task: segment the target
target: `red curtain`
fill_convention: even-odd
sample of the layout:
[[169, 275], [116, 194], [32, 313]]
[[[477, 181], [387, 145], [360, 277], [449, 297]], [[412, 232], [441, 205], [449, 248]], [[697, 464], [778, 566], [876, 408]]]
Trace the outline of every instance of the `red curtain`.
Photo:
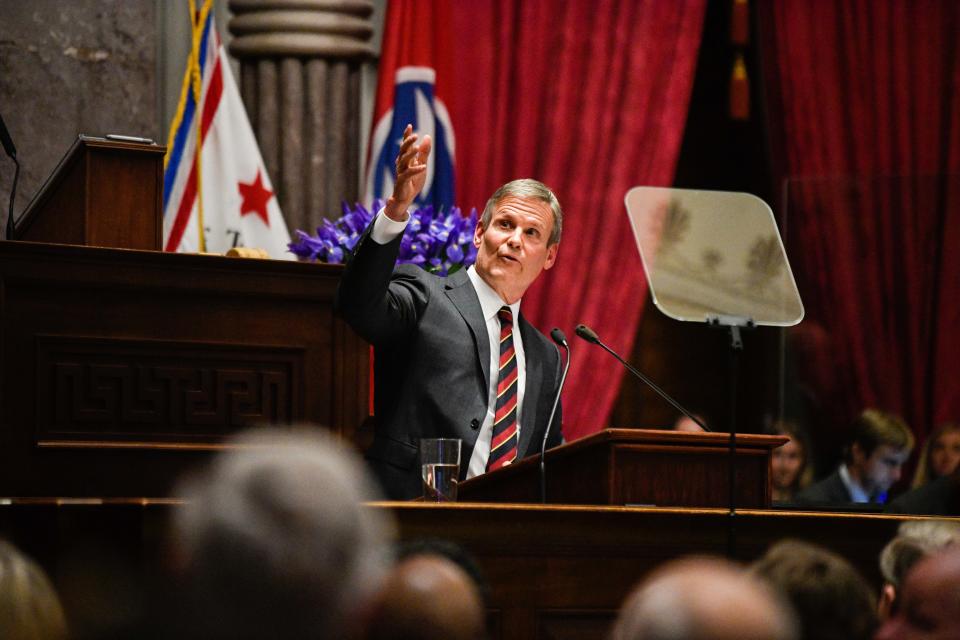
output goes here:
[[553, 188], [565, 210], [564, 229], [558, 261], [524, 296], [522, 311], [529, 320], [545, 332], [560, 326], [575, 351], [564, 397], [564, 435], [569, 441], [604, 427], [619, 389], [623, 369], [605, 353], [574, 338], [573, 329], [580, 321], [593, 327], [604, 341], [623, 354], [630, 354], [646, 293], [646, 283], [622, 202], [627, 189], [635, 185], [670, 186], [673, 178], [693, 80], [706, 0], [572, 0], [564, 2], [545, 0], [476, 0], [453, 3], [454, 73], [450, 110], [457, 138], [457, 201], [463, 208], [482, 207], [499, 185], [516, 178], [533, 176]]
[[782, 0], [757, 4], [759, 10], [776, 172], [787, 180], [787, 247], [808, 313], [805, 321], [790, 335], [798, 365], [821, 405], [823, 422], [812, 426], [828, 445], [839, 445], [853, 416], [868, 405], [901, 413], [920, 437], [942, 420], [960, 418], [960, 339], [960, 258], [955, 248], [960, 237], [960, 117], [960, 6], [955, 0]]

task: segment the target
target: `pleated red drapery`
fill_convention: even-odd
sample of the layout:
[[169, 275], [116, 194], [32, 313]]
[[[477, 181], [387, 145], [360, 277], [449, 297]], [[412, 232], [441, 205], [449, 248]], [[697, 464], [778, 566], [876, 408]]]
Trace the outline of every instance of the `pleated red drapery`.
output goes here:
[[564, 397], [564, 435], [569, 441], [604, 427], [617, 395], [623, 371], [607, 354], [574, 338], [573, 329], [580, 321], [593, 327], [605, 342], [625, 354], [630, 354], [646, 293], [646, 283], [622, 202], [627, 189], [635, 185], [669, 186], [672, 181], [688, 107], [706, 0], [586, 0], [554, 1], [478, 0], [453, 3], [452, 25], [456, 50], [450, 111], [457, 137], [457, 201], [463, 208], [482, 207], [496, 188], [512, 179], [532, 176], [553, 188], [566, 212], [558, 262], [523, 296], [522, 313], [541, 331], [560, 326], [572, 343], [574, 354]]
[[813, 426], [828, 442], [839, 443], [853, 415], [870, 405], [901, 413], [920, 437], [939, 421], [960, 418], [960, 252], [956, 250], [960, 234], [960, 21], [960, 5], [953, 0], [838, 0], [834, 1], [782, 0], [775, 3], [759, 3], [778, 174], [787, 178], [788, 249], [808, 313], [805, 321], [791, 337], [803, 358], [797, 364], [814, 389], [822, 409], [822, 423]]

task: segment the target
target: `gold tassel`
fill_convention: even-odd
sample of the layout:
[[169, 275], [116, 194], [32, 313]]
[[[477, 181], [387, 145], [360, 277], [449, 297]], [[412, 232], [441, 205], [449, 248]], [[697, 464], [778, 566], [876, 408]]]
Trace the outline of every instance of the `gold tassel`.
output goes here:
[[750, 88], [748, 75], [743, 55], [738, 53], [734, 63], [729, 85], [729, 109], [730, 117], [735, 120], [749, 120], [750, 116]]

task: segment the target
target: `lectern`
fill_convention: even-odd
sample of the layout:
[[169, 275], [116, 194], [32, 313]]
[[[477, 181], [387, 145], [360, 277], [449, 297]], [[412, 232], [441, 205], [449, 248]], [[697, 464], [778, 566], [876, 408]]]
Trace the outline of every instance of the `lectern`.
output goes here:
[[51, 243], [149, 250], [161, 250], [162, 184], [164, 146], [117, 141], [80, 135], [24, 212], [17, 224], [13, 239]]
[[[548, 503], [605, 505], [692, 507], [726, 507], [729, 503], [729, 435], [722, 433], [699, 433], [638, 429], [608, 429], [548, 451], [546, 455]], [[771, 450], [786, 442], [788, 438], [781, 436], [738, 434], [735, 460], [735, 493], [738, 508], [766, 508], [770, 506], [769, 458]], [[532, 456], [497, 471], [468, 480], [459, 486], [459, 500], [469, 502], [505, 502], [528, 503], [540, 501], [538, 456]]]

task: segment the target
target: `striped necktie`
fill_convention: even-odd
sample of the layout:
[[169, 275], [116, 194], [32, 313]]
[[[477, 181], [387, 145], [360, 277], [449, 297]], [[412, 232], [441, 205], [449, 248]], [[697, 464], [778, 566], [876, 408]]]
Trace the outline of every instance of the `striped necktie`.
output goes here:
[[500, 338], [500, 351], [498, 380], [491, 448], [487, 464], [486, 471], [493, 471], [513, 461], [517, 456], [517, 403], [518, 371], [512, 333], [513, 323], [512, 310], [505, 305], [498, 312], [501, 327]]

